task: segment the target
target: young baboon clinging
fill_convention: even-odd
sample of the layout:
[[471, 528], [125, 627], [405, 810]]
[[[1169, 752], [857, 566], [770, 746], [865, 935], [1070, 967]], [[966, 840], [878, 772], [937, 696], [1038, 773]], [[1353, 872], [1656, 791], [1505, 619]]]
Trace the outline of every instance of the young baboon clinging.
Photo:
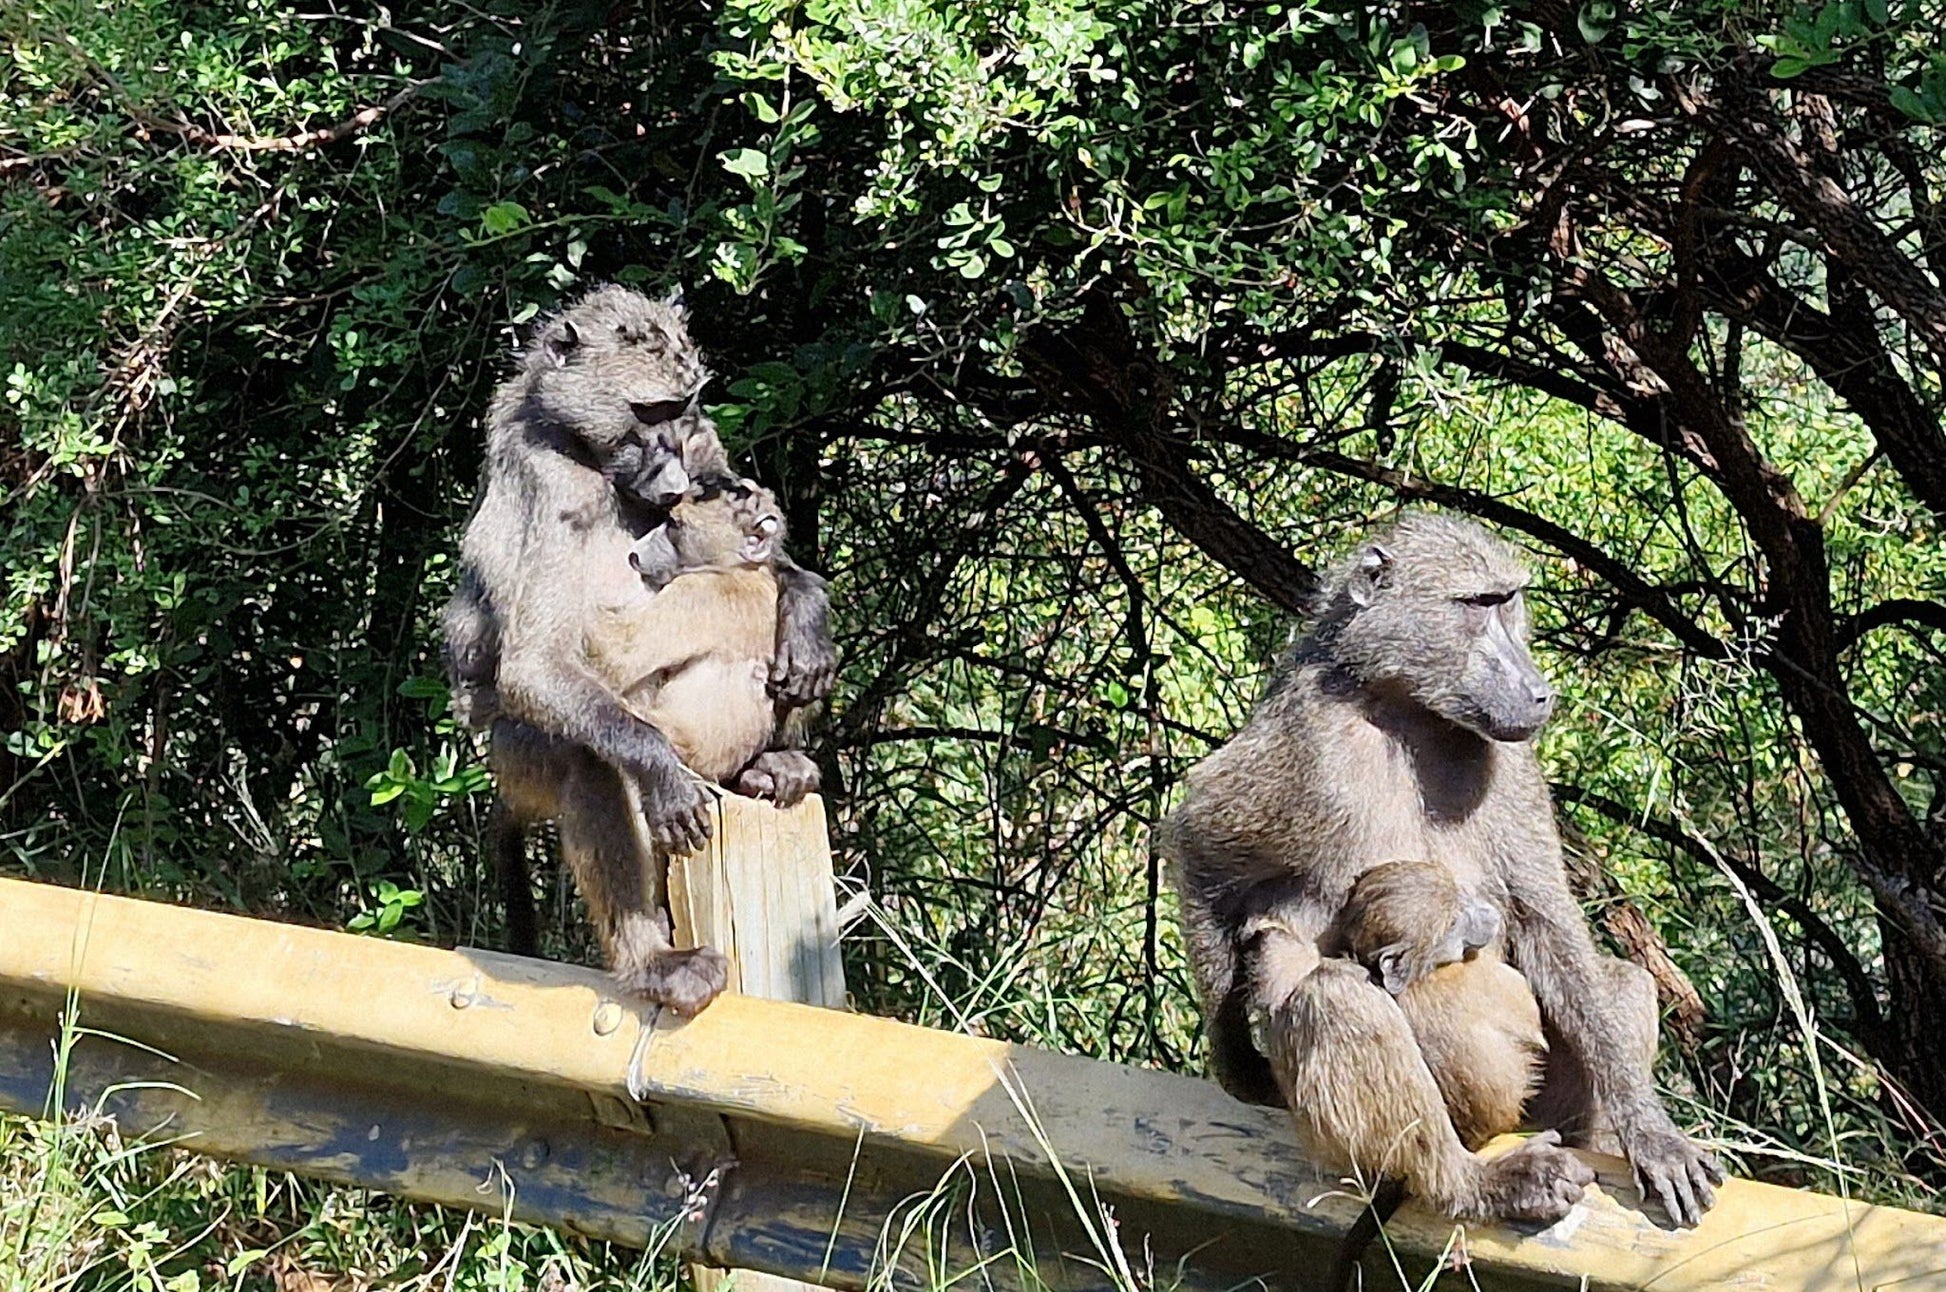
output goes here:
[[1447, 867], [1424, 861], [1392, 861], [1361, 874], [1348, 893], [1333, 941], [1398, 1001], [1438, 1087], [1460, 1142], [1471, 1150], [1520, 1125], [1522, 1109], [1535, 1088], [1546, 1047], [1538, 1007], [1524, 978], [1501, 959], [1497, 947], [1503, 923], [1493, 904], [1463, 894]]
[[[461, 581], [445, 620], [456, 697], [476, 724], [491, 720], [493, 755], [505, 795], [490, 824], [496, 852], [517, 845], [523, 822], [552, 817], [559, 825], [563, 854], [587, 903], [611, 967], [626, 988], [687, 1013], [699, 1009], [725, 986], [728, 964], [713, 950], [676, 951], [662, 905], [667, 854], [700, 846], [709, 833], [709, 798], [658, 730], [633, 712], [588, 663], [580, 631], [596, 607], [646, 596], [627, 559], [630, 548], [701, 475], [728, 474], [726, 455], [694, 398], [706, 375], [678, 306], [612, 286], [597, 290], [539, 328], [491, 402], [483, 494], [463, 540]], [[780, 628], [771, 683], [785, 700], [822, 694], [829, 686], [832, 664], [822, 580], [778, 562]]]
[[623, 605], [601, 607], [588, 634], [589, 656], [638, 714], [665, 733], [685, 765], [711, 781], [788, 806], [818, 788], [818, 768], [801, 750], [803, 707], [782, 707], [768, 694], [766, 683], [775, 648], [778, 593], [773, 570], [785, 536], [784, 520], [772, 493], [751, 482], [724, 477], [701, 481], [694, 495], [675, 506], [668, 521], [634, 544], [629, 559], [652, 596]]
[[[1163, 823], [1160, 841], [1178, 885], [1218, 1078], [1239, 1097], [1288, 1104], [1306, 1148], [1326, 1166], [1386, 1172], [1453, 1217], [1556, 1221], [1570, 1209], [1593, 1173], [1558, 1144], [1558, 1133], [1621, 1150], [1643, 1188], [1680, 1224], [1693, 1224], [1712, 1203], [1719, 1166], [1674, 1126], [1655, 1092], [1651, 1070], [1657, 1020], [1652, 980], [1636, 967], [1600, 956], [1566, 881], [1546, 783], [1529, 742], [1550, 715], [1554, 697], [1527, 653], [1522, 568], [1509, 550], [1472, 523], [1415, 514], [1360, 548], [1324, 582], [1314, 629], [1295, 644], [1244, 730], [1192, 772], [1185, 802]], [[1354, 881], [1374, 865], [1399, 856], [1435, 858], [1460, 886], [1500, 911], [1507, 963], [1522, 975], [1538, 1005], [1549, 1049], [1541, 1088], [1525, 1111], [1549, 1132], [1490, 1162], [1467, 1150], [1445, 1109], [1429, 1051], [1362, 965], [1323, 954]], [[1268, 1060], [1249, 1036], [1252, 1009], [1265, 1012]], [[1445, 1072], [1448, 1083], [1470, 1080], [1465, 1069]]]

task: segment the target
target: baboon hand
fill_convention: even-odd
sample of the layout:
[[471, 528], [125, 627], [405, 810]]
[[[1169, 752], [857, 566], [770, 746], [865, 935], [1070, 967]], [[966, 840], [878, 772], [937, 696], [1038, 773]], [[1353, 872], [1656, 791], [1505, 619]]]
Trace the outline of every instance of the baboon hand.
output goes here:
[[1572, 1153], [1560, 1147], [1559, 1133], [1549, 1130], [1533, 1137], [1520, 1147], [1484, 1164], [1477, 1210], [1481, 1215], [1504, 1220], [1551, 1224], [1567, 1215], [1596, 1177], [1594, 1171]]
[[665, 1006], [686, 1017], [695, 1016], [727, 988], [730, 963], [721, 953], [707, 946], [692, 949], [662, 951], [649, 956], [635, 966], [617, 970], [618, 981], [624, 989], [653, 1003]]
[[837, 656], [834, 644], [818, 633], [804, 631], [800, 625], [787, 624], [783, 638], [778, 644], [769, 674], [768, 689], [771, 696], [784, 707], [801, 707], [824, 699], [831, 691], [836, 676]]
[[712, 833], [711, 797], [700, 780], [684, 771], [644, 775], [638, 778], [642, 793], [642, 807], [651, 838], [659, 848], [676, 855], [692, 853], [704, 847]]
[[821, 776], [817, 765], [800, 751], [771, 751], [760, 755], [740, 773], [732, 787], [739, 793], [752, 797], [773, 799], [780, 807], [791, 807], [819, 787]]
[[1664, 1125], [1620, 1132], [1622, 1151], [1632, 1168], [1636, 1182], [1644, 1198], [1658, 1200], [1671, 1220], [1679, 1227], [1695, 1227], [1704, 1213], [1715, 1204], [1714, 1185], [1723, 1183], [1725, 1175], [1711, 1153], [1692, 1142], [1664, 1118]]

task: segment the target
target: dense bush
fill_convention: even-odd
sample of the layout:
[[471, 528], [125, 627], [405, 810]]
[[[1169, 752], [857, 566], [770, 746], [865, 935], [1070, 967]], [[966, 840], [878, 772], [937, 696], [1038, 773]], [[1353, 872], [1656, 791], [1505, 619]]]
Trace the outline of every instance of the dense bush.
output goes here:
[[[1619, 948], [1656, 970], [1671, 1009], [1669, 1080], [1743, 1170], [1820, 1183], [1855, 1168], [1878, 1197], [1921, 1197], [1946, 1109], [1946, 553], [1946, 435], [1940, 428], [1945, 87], [1936, 4], [1452, 5], [725, 0], [721, 6], [116, 4], [34, 0], [9, 8], [0, 146], [0, 337], [7, 371], [0, 472], [8, 508], [0, 640], [0, 861], [9, 871], [444, 941], [498, 938], [478, 859], [480, 748], [446, 718], [432, 627], [480, 464], [480, 410], [522, 323], [597, 280], [684, 285], [720, 377], [711, 398], [742, 463], [786, 499], [799, 559], [834, 576], [846, 670], [821, 742], [843, 871], [878, 903], [847, 954], [866, 1007], [1127, 1060], [1195, 1068], [1198, 1040], [1174, 925], [1146, 833], [1188, 766], [1238, 725], [1321, 560], [1404, 502], [1479, 514], [1532, 552], [1544, 656], [1568, 703], [1544, 743], [1589, 908]], [[564, 886], [552, 917], [559, 950], [585, 953]]]

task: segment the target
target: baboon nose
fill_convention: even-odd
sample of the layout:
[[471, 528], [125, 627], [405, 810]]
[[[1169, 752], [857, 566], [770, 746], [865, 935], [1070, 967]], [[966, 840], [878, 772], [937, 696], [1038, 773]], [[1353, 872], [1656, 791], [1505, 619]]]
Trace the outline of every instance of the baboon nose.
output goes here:
[[1530, 687], [1530, 697], [1534, 705], [1543, 712], [1551, 710], [1556, 697], [1551, 688], [1545, 685], [1535, 685]]

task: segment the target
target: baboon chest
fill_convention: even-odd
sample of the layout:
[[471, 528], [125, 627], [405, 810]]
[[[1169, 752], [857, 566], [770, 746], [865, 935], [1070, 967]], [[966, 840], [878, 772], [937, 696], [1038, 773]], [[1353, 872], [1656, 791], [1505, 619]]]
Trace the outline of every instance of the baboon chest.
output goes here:
[[1447, 866], [1462, 889], [1490, 898], [1502, 887], [1501, 862], [1508, 769], [1499, 748], [1468, 733], [1413, 723], [1380, 725], [1359, 718], [1324, 729], [1321, 765], [1346, 771], [1325, 784], [1334, 814], [1346, 827], [1330, 844], [1354, 875], [1386, 861], [1427, 860]]

